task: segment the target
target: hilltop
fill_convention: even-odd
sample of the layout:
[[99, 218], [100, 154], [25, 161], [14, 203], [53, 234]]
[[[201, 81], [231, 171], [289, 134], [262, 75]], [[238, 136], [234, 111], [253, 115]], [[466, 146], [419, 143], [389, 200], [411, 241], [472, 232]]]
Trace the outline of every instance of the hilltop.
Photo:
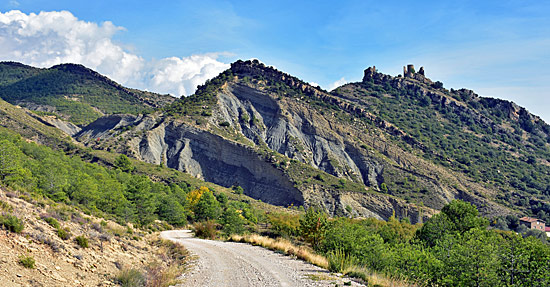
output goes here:
[[47, 69], [40, 69], [14, 62], [0, 62], [0, 97], [6, 101], [16, 105], [20, 105], [47, 115], [53, 115], [77, 125], [87, 124], [105, 114], [122, 113], [131, 113], [136, 114], [151, 111], [155, 108], [161, 107], [174, 101], [175, 98], [168, 95], [163, 95], [126, 88], [98, 73], [81, 65], [73, 64], [65, 64], [57, 65]]

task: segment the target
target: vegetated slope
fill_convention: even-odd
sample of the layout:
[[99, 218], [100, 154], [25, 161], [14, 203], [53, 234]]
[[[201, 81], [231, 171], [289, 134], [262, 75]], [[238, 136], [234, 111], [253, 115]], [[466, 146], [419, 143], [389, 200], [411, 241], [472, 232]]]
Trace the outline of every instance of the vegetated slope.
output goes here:
[[475, 203], [484, 214], [499, 215], [513, 212], [496, 201], [499, 190], [476, 180], [470, 175], [448, 167], [422, 154], [430, 152], [422, 138], [406, 132], [368, 109], [367, 105], [350, 95], [332, 94], [307, 84], [296, 78], [255, 61], [237, 61], [229, 69], [199, 88], [195, 95], [180, 99], [157, 113], [144, 116], [115, 115], [102, 118], [87, 127], [75, 137], [92, 147], [123, 152], [145, 161], [169, 166], [223, 186], [241, 185], [247, 195], [275, 204], [320, 206], [332, 214], [350, 214], [388, 219], [392, 214], [416, 222], [456, 197]]
[[81, 65], [71, 64], [63, 64], [54, 66], [48, 69], [40, 69], [13, 62], [1, 62], [0, 67], [0, 97], [13, 104], [23, 105], [31, 109], [56, 115], [77, 125], [87, 124], [105, 114], [122, 113], [143, 113], [170, 103], [176, 98], [167, 95], [163, 95], [125, 88], [104, 76]]
[[[531, 114], [524, 108], [505, 100], [481, 97], [470, 90], [446, 90], [441, 82], [433, 82], [421, 73], [407, 72], [404, 77], [393, 77], [378, 73], [374, 67], [366, 70], [362, 82], [347, 84], [335, 90], [334, 94], [359, 106], [367, 113], [375, 114], [379, 127], [389, 123], [401, 132], [401, 141], [397, 143], [406, 150], [414, 150], [422, 158], [454, 172], [462, 173], [476, 183], [483, 185], [490, 192], [481, 195], [504, 206], [517, 208], [529, 214], [550, 221], [550, 185], [548, 181], [550, 173], [550, 126], [538, 117]], [[389, 184], [389, 191], [396, 191], [395, 184]], [[483, 190], [471, 190], [477, 193]]]
[[26, 109], [12, 105], [11, 104], [0, 99], [0, 126], [4, 127], [19, 134], [24, 137], [35, 142], [59, 149], [67, 149], [74, 145], [73, 140], [59, 129], [47, 124], [40, 120], [40, 116], [34, 114]]

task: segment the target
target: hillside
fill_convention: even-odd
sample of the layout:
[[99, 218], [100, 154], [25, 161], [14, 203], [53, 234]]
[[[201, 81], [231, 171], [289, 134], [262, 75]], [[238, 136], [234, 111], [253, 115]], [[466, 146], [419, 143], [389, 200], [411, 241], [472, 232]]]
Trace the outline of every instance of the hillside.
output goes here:
[[[116, 114], [103, 116], [91, 124], [66, 132], [91, 148], [124, 153], [143, 161], [184, 171], [194, 177], [226, 187], [243, 186], [245, 194], [268, 203], [285, 206], [291, 205], [320, 206], [332, 214], [370, 216], [386, 219], [393, 214], [418, 223], [453, 199], [461, 199], [474, 203], [483, 214], [493, 216], [524, 213], [546, 219], [550, 213], [548, 199], [550, 187], [545, 180], [550, 172], [548, 143], [550, 126], [524, 109], [508, 101], [480, 97], [470, 90], [446, 90], [441, 82], [435, 82], [425, 77], [423, 67], [417, 74], [412, 66], [397, 77], [381, 74], [374, 67], [366, 69], [362, 82], [348, 84], [329, 92], [311, 86], [297, 78], [255, 61], [236, 61], [229, 69], [199, 88], [195, 94], [181, 99], [147, 114]], [[24, 77], [31, 78], [38, 72], [19, 64], [11, 64], [17, 72], [5, 73], [3, 83], [20, 83]], [[47, 115], [29, 114], [42, 122], [66, 130], [66, 124], [52, 121]]]
[[[23, 229], [18, 232], [2, 231], [0, 235], [0, 252], [2, 252], [0, 278], [2, 286], [116, 286], [118, 276], [127, 270], [145, 268], [154, 264], [158, 266], [157, 274], [159, 275], [168, 267], [167, 254], [157, 234], [147, 234], [146, 231], [120, 225], [112, 221], [84, 214], [76, 209], [44, 199], [37, 199], [28, 194], [0, 188], [0, 218], [8, 214], [15, 216], [22, 221]], [[79, 245], [76, 238], [85, 238], [87, 245]], [[169, 262], [182, 263], [171, 258]]]
[[0, 62], [0, 98], [14, 104], [21, 105], [46, 114], [54, 115], [78, 125], [86, 124], [106, 114], [121, 113], [130, 113], [134, 114], [146, 112], [170, 103], [175, 99], [171, 96], [158, 94], [125, 88], [104, 76], [81, 65], [69, 64], [57, 65], [47, 69], [40, 69], [13, 62]]
[[[441, 117], [436, 109], [438, 97], [467, 110], [456, 109], [448, 111], [448, 117], [463, 117], [465, 121], [484, 122], [491, 118], [483, 114], [496, 113], [494, 108], [486, 108], [481, 112], [463, 102], [458, 95], [467, 91], [446, 91], [422, 75], [423, 82], [415, 78], [420, 76], [395, 77], [374, 73], [382, 80], [368, 87], [371, 80], [347, 85], [329, 93], [258, 62], [238, 61], [231, 68], [199, 88], [195, 95], [180, 99], [160, 111], [143, 117], [114, 115], [102, 118], [83, 129], [75, 138], [92, 147], [123, 152], [145, 161], [169, 166], [223, 186], [241, 185], [249, 196], [278, 205], [293, 205], [321, 206], [332, 214], [354, 214], [388, 219], [392, 214], [417, 222], [453, 199], [462, 199], [475, 203], [483, 214], [494, 216], [520, 212], [536, 214], [547, 205], [544, 197], [536, 198], [534, 190], [503, 189], [497, 178], [487, 182], [479, 175], [456, 167], [458, 159], [449, 158], [452, 148], [443, 149], [434, 145], [430, 139], [439, 137], [428, 129], [416, 132], [401, 123], [424, 125], [414, 117], [423, 118], [426, 123], [436, 124]], [[449, 130], [453, 137], [467, 136], [470, 144], [476, 146], [490, 146], [482, 136], [470, 136], [470, 130]], [[428, 104], [410, 96], [402, 103], [395, 98], [409, 93], [415, 96], [417, 89], [435, 98]], [[540, 177], [546, 172], [528, 164], [520, 165], [522, 174], [532, 172]], [[523, 205], [505, 199], [507, 195], [524, 201], [535, 200], [541, 204]], [[379, 89], [393, 86], [397, 87], [378, 97], [370, 96]], [[544, 127], [543, 122], [527, 113], [537, 127]], [[464, 151], [473, 158], [478, 155], [473, 148]], [[544, 167], [544, 153], [540, 153], [537, 161]], [[535, 154], [536, 149], [526, 148], [526, 155]], [[501, 168], [504, 175], [512, 177], [507, 169]], [[395, 118], [387, 116], [393, 108]], [[464, 150], [455, 143], [454, 148]], [[447, 126], [454, 128], [452, 122]]]

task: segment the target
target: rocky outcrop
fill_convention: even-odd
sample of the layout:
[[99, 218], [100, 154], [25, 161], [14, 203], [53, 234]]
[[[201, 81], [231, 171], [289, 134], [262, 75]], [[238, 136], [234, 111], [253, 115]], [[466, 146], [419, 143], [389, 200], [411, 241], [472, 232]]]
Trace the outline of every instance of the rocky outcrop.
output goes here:
[[81, 128], [77, 126], [72, 123], [62, 120], [54, 116], [39, 116], [35, 114], [31, 113], [28, 114], [32, 116], [40, 121], [45, 124], [59, 129], [69, 135], [72, 136], [76, 135], [77, 133], [81, 131]]
[[99, 119], [76, 136], [81, 141], [88, 141], [96, 139], [107, 139], [112, 135], [109, 131], [132, 126], [132, 132], [142, 135], [133, 137], [127, 142], [128, 149], [135, 157], [146, 162], [157, 164], [163, 162], [167, 166], [190, 174], [198, 178], [224, 186], [229, 187], [236, 185], [242, 186], [247, 195], [275, 205], [303, 205], [304, 201], [301, 192], [295, 188], [288, 178], [284, 174], [269, 163], [262, 160], [258, 154], [251, 148], [228, 140], [203, 130], [184, 124], [178, 124], [174, 121], [168, 121], [152, 116], [138, 117], [126, 116], [110, 116]]

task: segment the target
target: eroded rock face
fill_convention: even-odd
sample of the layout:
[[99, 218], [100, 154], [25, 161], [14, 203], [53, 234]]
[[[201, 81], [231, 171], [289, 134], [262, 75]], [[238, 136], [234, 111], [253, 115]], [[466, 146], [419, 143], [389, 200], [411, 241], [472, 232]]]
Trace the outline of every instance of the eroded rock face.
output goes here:
[[96, 121], [78, 135], [79, 140], [83, 141], [108, 138], [110, 130], [130, 126], [134, 126], [134, 132], [142, 135], [131, 138], [127, 144], [129, 148], [138, 159], [155, 164], [160, 164], [162, 160], [169, 167], [186, 172], [198, 178], [227, 187], [238, 185], [242, 186], [248, 195], [255, 198], [272, 204], [285, 206], [290, 205], [302, 205], [304, 201], [301, 191], [297, 190], [285, 175], [269, 163], [262, 160], [256, 152], [249, 147], [228, 140], [203, 130], [184, 124], [180, 124], [151, 116], [142, 117], [122, 116], [109, 116]]

